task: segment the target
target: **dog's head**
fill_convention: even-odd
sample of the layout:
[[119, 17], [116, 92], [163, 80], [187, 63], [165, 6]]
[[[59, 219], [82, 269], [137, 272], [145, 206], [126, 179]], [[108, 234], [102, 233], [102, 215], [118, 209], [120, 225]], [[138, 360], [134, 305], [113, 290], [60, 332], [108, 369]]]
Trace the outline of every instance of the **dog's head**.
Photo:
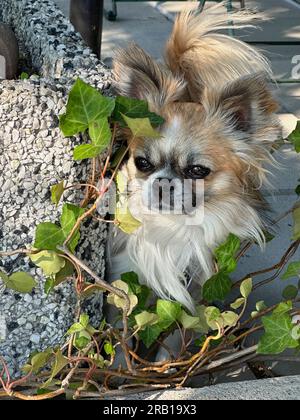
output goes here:
[[[209, 208], [218, 207], [223, 202], [229, 203], [238, 199], [256, 202], [258, 196], [254, 191], [258, 189], [265, 177], [266, 171], [264, 164], [271, 159], [270, 151], [273, 143], [280, 137], [281, 129], [274, 113], [278, 106], [270, 94], [264, 75], [256, 75], [241, 78], [221, 88], [214, 86], [202, 86], [201, 80], [193, 84], [199, 87], [198, 92], [194, 92], [192, 102], [185, 81], [151, 59], [142, 49], [134, 45], [117, 53], [114, 68], [117, 91], [122, 95], [147, 100], [151, 110], [159, 114], [165, 119], [165, 123], [158, 129], [162, 137], [157, 139], [139, 138], [130, 141], [130, 158], [127, 165], [130, 179], [138, 180], [141, 188], [137, 188], [136, 193], [143, 195], [154, 210], [160, 211], [165, 209], [165, 197], [169, 199], [171, 210], [179, 200], [184, 214], [188, 214], [201, 202], [202, 190], [201, 185], [204, 186], [205, 206]], [[170, 184], [169, 192], [164, 196], [164, 188], [168, 189]], [[153, 200], [147, 200], [150, 194]], [[199, 99], [195, 103], [195, 95]]]

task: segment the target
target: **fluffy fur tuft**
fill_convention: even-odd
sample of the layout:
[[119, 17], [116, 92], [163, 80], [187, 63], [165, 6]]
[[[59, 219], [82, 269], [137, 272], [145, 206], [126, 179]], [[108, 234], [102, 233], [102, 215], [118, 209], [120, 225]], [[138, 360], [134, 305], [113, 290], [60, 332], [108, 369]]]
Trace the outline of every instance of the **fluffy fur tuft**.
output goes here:
[[237, 39], [224, 34], [216, 33], [220, 30], [232, 28], [239, 29], [253, 26], [251, 22], [264, 19], [264, 15], [259, 13], [255, 14], [245, 11], [236, 12], [229, 15], [224, 12], [224, 3], [220, 3], [199, 14], [195, 11], [187, 10], [179, 14], [175, 22], [171, 36], [166, 46], [165, 58], [168, 66], [174, 74], [183, 75], [188, 82], [188, 89], [191, 96], [194, 100], [198, 100], [204, 86], [214, 86], [221, 87], [241, 76], [262, 72], [269, 76], [273, 75], [268, 62], [255, 48]]

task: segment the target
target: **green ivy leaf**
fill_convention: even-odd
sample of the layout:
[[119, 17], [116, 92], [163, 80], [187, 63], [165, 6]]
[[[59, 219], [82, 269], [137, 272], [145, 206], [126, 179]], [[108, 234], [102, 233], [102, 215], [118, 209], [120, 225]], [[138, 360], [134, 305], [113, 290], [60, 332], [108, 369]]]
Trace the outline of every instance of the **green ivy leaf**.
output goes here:
[[77, 322], [73, 324], [68, 330], [66, 334], [69, 335], [71, 335], [82, 331], [86, 328], [79, 322]]
[[221, 317], [221, 313], [219, 309], [211, 306], [212, 307], [206, 307], [205, 312], [206, 321], [209, 327], [213, 329], [217, 329], [217, 325], [216, 321], [219, 321]]
[[[209, 330], [209, 326], [206, 319], [206, 312], [205, 312], [207, 308], [205, 305], [196, 305], [196, 314], [199, 319], [199, 332], [201, 332], [205, 334], [207, 334]], [[201, 327], [201, 331], [200, 329]]]
[[171, 325], [178, 319], [179, 319], [181, 312], [181, 306], [178, 302], [174, 302], [160, 299], [157, 300], [156, 308], [156, 312], [159, 318], [159, 322], [160, 326], [164, 329], [168, 328]]
[[55, 251], [48, 250], [44, 250], [34, 254], [30, 254], [29, 256], [31, 260], [34, 264], [42, 269], [45, 276], [51, 276], [56, 274], [61, 271], [61, 269], [65, 266], [65, 262], [66, 260], [58, 255]]
[[207, 333], [207, 323], [203, 324], [202, 320], [197, 316], [193, 316], [189, 315], [186, 311], [182, 310], [179, 319], [179, 321], [185, 329], [191, 329], [197, 332], [206, 333]]
[[299, 196], [300, 196], [300, 185], [298, 185], [295, 189], [295, 193]]
[[116, 99], [115, 108], [112, 116], [113, 120], [118, 122], [124, 125], [124, 120], [122, 115], [132, 118], [149, 118], [151, 125], [155, 126], [160, 125], [164, 123], [164, 119], [158, 115], [148, 110], [148, 105], [146, 101], [126, 97], [118, 96]]
[[265, 240], [267, 243], [271, 241], [275, 238], [275, 237], [276, 236], [271, 233], [265, 230], [263, 233], [264, 233]]
[[125, 155], [127, 150], [127, 146], [123, 145], [121, 145], [113, 155], [110, 164], [110, 168], [114, 169], [120, 164], [122, 159], [123, 159]]
[[9, 280], [9, 276], [5, 273], [1, 271], [0, 272], [0, 277], [3, 281], [5, 283]]
[[61, 220], [60, 218], [61, 227], [65, 237], [67, 237], [73, 228], [76, 223], [78, 218], [83, 214], [84, 214], [84, 209], [69, 203], [65, 203], [62, 210]]
[[106, 362], [102, 355], [96, 354], [89, 354], [89, 358], [92, 359], [96, 366], [101, 369], [106, 365]]
[[299, 239], [300, 237], [300, 207], [298, 207], [293, 210], [293, 234], [292, 239], [295, 240]]
[[286, 301], [288, 302], [282, 302], [279, 304], [278, 305], [273, 312], [273, 314], [279, 315], [282, 314], [289, 312], [292, 308], [293, 306], [291, 301]]
[[283, 290], [282, 295], [284, 299], [295, 299], [298, 294], [298, 288], [296, 286], [292, 285], [289, 285]]
[[232, 282], [227, 273], [220, 271], [209, 279], [206, 282], [203, 287], [203, 297], [206, 301], [211, 302], [216, 301], [214, 300], [224, 301], [227, 296], [231, 290]]
[[31, 371], [36, 374], [41, 368], [45, 367], [49, 360], [53, 352], [54, 351], [50, 348], [49, 348], [45, 350], [45, 351], [34, 354], [31, 358], [30, 363], [25, 365], [22, 369], [24, 373], [28, 373]]
[[102, 118], [98, 120], [92, 121], [89, 125], [89, 133], [92, 143], [90, 144], [83, 144], [75, 147], [73, 154], [73, 159], [78, 160], [94, 158], [101, 154], [108, 145], [111, 139], [111, 132], [109, 124], [107, 118]]
[[86, 330], [82, 330], [76, 334], [75, 343], [74, 343], [77, 349], [81, 350], [85, 348], [91, 341], [91, 336]]
[[36, 233], [34, 245], [35, 248], [43, 250], [56, 250], [58, 246], [63, 244], [65, 237], [61, 228], [54, 224], [49, 222], [45, 222], [38, 225], [36, 229]]
[[251, 317], [254, 318], [258, 315], [259, 315], [259, 313], [266, 309], [267, 309], [267, 307], [264, 301], [260, 301], [256, 303], [256, 311], [251, 312]]
[[236, 261], [235, 256], [240, 247], [240, 241], [238, 237], [233, 234], [230, 234], [225, 242], [218, 247], [215, 251], [214, 254], [217, 260], [220, 271], [225, 271], [228, 273], [233, 272], [236, 268]]
[[51, 197], [52, 203], [58, 206], [60, 200], [64, 192], [64, 181], [61, 181], [61, 182], [51, 187]]
[[50, 277], [46, 279], [44, 286], [44, 293], [48, 296], [50, 293], [54, 288], [55, 280], [53, 277]]
[[102, 118], [106, 118], [110, 116], [115, 106], [115, 99], [108, 97], [104, 97], [98, 90], [87, 84], [78, 78], [70, 92], [66, 109], [66, 113], [60, 117], [60, 127], [65, 137], [68, 137], [84, 131], [89, 128], [91, 123]]
[[283, 313], [276, 313], [266, 317], [262, 317], [262, 322], [265, 329], [265, 334], [261, 338], [259, 342], [258, 347], [257, 353], [262, 354], [278, 354], [289, 348], [295, 348], [299, 346], [299, 342], [292, 337], [292, 331], [294, 326], [291, 319], [290, 315], [282, 312]]
[[286, 271], [281, 277], [282, 280], [285, 280], [294, 277], [299, 277], [300, 273], [300, 262], [296, 261], [289, 264]]
[[143, 331], [139, 331], [138, 335], [139, 335], [140, 340], [144, 343], [144, 345], [148, 348], [155, 342], [163, 330], [160, 325], [156, 324], [155, 325], [149, 326], [146, 327]]
[[86, 326], [86, 330], [90, 335], [91, 336], [92, 336], [99, 331], [97, 330], [92, 326], [90, 324]]
[[139, 283], [138, 279], [138, 275], [135, 272], [131, 271], [133, 272], [129, 272], [121, 274], [121, 280], [125, 282], [129, 287], [129, 292], [130, 290], [133, 294], [138, 295], [141, 291], [141, 286]]
[[0, 275], [5, 285], [8, 289], [14, 290], [21, 293], [30, 293], [33, 289], [33, 288], [37, 286], [37, 282], [34, 280], [32, 276], [24, 272], [15, 272], [9, 276], [3, 275], [5, 273], [1, 273]]
[[111, 342], [106, 341], [104, 345], [104, 350], [107, 355], [113, 355], [115, 354], [115, 350]]
[[88, 326], [89, 322], [89, 318], [88, 314], [83, 313], [83, 314], [80, 315], [80, 317], [79, 321], [81, 325], [85, 328]]
[[21, 72], [20, 79], [21, 80], [25, 80], [29, 79], [29, 74], [26, 72]]
[[156, 138], [160, 138], [162, 137], [160, 133], [155, 130], [151, 125], [149, 118], [131, 118], [124, 115], [122, 115], [127, 125], [130, 129], [134, 137], [141, 137]]
[[110, 142], [112, 135], [110, 127], [107, 118], [102, 118], [94, 121], [89, 124], [89, 135], [91, 139], [93, 144], [100, 147], [103, 150], [107, 147]]
[[129, 287], [129, 292], [132, 293], [138, 297], [138, 303], [137, 308], [142, 309], [144, 309], [147, 301], [150, 295], [151, 295], [151, 291], [147, 286], [139, 284], [138, 275], [134, 272], [129, 272], [127, 273], [123, 273], [121, 276], [121, 280], [125, 282]]
[[74, 271], [74, 267], [72, 263], [70, 261], [66, 260], [65, 259], [65, 264], [64, 266], [58, 273], [51, 277], [46, 279], [46, 280], [44, 288], [44, 292], [48, 295], [54, 288], [60, 284], [69, 277], [73, 275]]
[[103, 150], [101, 147], [93, 144], [82, 144], [80, 145], [75, 147], [74, 151], [73, 152], [73, 156], [74, 160], [81, 160], [94, 158], [100, 155]]
[[247, 278], [249, 279], [244, 280], [241, 285], [240, 288], [241, 296], [242, 294], [243, 298], [247, 299], [252, 291], [253, 281], [252, 283], [252, 278]]
[[237, 298], [239, 299], [235, 299], [237, 300], [231, 304], [230, 307], [235, 310], [239, 308], [243, 305], [245, 304], [246, 299], [244, 298]]
[[298, 154], [300, 151], [300, 121], [298, 121], [296, 128], [293, 132], [289, 135], [288, 140], [293, 143], [295, 150]]
[[51, 375], [47, 381], [42, 385], [43, 388], [47, 388], [47, 387], [53, 380], [64, 368], [64, 367], [68, 365], [69, 361], [62, 353], [60, 349], [59, 348], [55, 354], [55, 358], [54, 362], [52, 366]]
[[55, 280], [54, 287], [58, 285], [64, 281], [67, 278], [72, 276], [74, 272], [74, 267], [72, 263], [70, 261], [66, 260], [65, 259], [65, 264], [63, 268], [55, 275]]
[[[78, 218], [84, 213], [84, 209], [69, 203], [65, 203], [63, 206], [61, 218], [60, 223], [61, 221], [61, 226], [64, 237], [66, 239], [72, 230], [76, 223]], [[76, 247], [78, 244], [80, 237], [79, 229], [74, 234], [70, 242], [69, 243], [69, 247], [72, 252], [74, 252]]]

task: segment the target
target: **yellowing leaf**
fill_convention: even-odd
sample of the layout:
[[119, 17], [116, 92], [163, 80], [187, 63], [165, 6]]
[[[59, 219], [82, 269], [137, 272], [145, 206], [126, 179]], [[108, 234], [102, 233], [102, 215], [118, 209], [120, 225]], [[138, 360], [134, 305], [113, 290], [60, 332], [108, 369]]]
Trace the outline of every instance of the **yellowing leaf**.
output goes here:
[[52, 366], [51, 376], [50, 377], [42, 386], [46, 388], [49, 385], [58, 373], [60, 373], [63, 368], [69, 363], [69, 360], [64, 356], [63, 355], [60, 349], [55, 353], [55, 358], [54, 362]]
[[134, 137], [139, 137], [158, 138], [162, 138], [161, 134], [152, 127], [149, 118], [131, 118], [122, 114], [122, 116], [125, 121], [127, 125], [130, 129]]
[[192, 316], [186, 313], [183, 309], [180, 315], [179, 320], [183, 327], [183, 328], [187, 329], [191, 329], [196, 331], [199, 332], [205, 333], [207, 332], [207, 328], [205, 326], [203, 329], [203, 324], [198, 316]]
[[[110, 294], [112, 295], [108, 295], [107, 300], [108, 303], [113, 305], [120, 309], [124, 310], [126, 303], [125, 299], [122, 298], [116, 295]], [[137, 306], [138, 302], [138, 300], [137, 296], [133, 295], [130, 295], [128, 296], [130, 304], [129, 309], [127, 313], [127, 315], [130, 315], [133, 309]]]
[[215, 307], [207, 307], [204, 312], [205, 313], [206, 321], [209, 327], [213, 329], [217, 329], [218, 327], [218, 323], [220, 326], [220, 323], [221, 313], [219, 309]]
[[241, 294], [246, 300], [250, 294], [252, 290], [252, 280], [253, 279], [249, 278], [245, 280], [241, 283], [240, 289]]
[[125, 203], [122, 207], [120, 202], [118, 202], [117, 205], [115, 217], [118, 223], [118, 227], [125, 233], [130, 234], [134, 233], [142, 224], [142, 223], [133, 217], [128, 207], [127, 203]]
[[119, 193], [122, 194], [126, 193], [127, 182], [127, 178], [126, 177], [122, 171], [118, 171], [116, 177], [116, 181]]
[[[124, 291], [128, 296], [130, 304], [130, 306], [127, 315], [130, 315], [133, 309], [137, 306], [138, 302], [138, 300], [137, 296], [129, 293], [129, 287], [126, 283], [121, 280], [117, 280], [112, 283], [113, 286], [119, 289]], [[113, 293], [109, 293], [107, 297], [107, 302], [110, 304], [115, 306], [120, 309], [124, 310], [126, 303], [125, 299], [122, 298]]]
[[239, 317], [238, 314], [235, 313], [231, 311], [226, 311], [221, 314], [221, 316], [223, 320], [223, 326], [225, 327], [227, 326], [232, 327], [236, 325]]
[[245, 302], [245, 298], [239, 298], [229, 306], [231, 307], [231, 308], [236, 310], [237, 309], [241, 307]]
[[50, 358], [52, 353], [52, 349], [48, 348], [44, 352], [40, 352], [32, 356], [30, 363], [25, 365], [22, 369], [24, 373], [28, 373], [32, 370], [33, 373], [37, 373], [39, 370], [45, 366]]
[[135, 316], [135, 320], [138, 328], [139, 327], [141, 329], [145, 329], [146, 326], [150, 326], [155, 324], [157, 323], [159, 318], [158, 315], [155, 314], [147, 311], [144, 311]]
[[3, 272], [1, 270], [0, 273], [0, 278], [4, 281], [2, 282], [7, 282], [9, 280], [9, 276]]
[[119, 289], [124, 291], [124, 292], [128, 294], [129, 290], [129, 287], [127, 283], [121, 280], [117, 280], [112, 282], [112, 286], [113, 286]]
[[4, 283], [7, 288], [14, 290], [21, 293], [30, 293], [32, 290], [37, 284], [35, 280], [28, 274], [24, 272], [17, 272], [10, 275], [8, 279], [1, 276]]
[[58, 205], [64, 191], [64, 181], [61, 181], [61, 182], [57, 184], [52, 186], [51, 189], [51, 199], [53, 203], [57, 206]]
[[39, 251], [41, 252], [34, 254], [30, 254], [29, 256], [31, 260], [34, 264], [42, 269], [45, 276], [51, 276], [60, 272], [60, 271], [65, 265], [65, 259], [61, 257], [54, 251], [49, 250]]

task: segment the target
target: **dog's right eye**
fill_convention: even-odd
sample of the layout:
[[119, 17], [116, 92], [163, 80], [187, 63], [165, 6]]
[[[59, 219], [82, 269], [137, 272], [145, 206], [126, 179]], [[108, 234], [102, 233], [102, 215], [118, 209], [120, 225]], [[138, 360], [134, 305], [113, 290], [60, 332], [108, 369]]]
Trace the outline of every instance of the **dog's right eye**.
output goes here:
[[135, 158], [135, 164], [138, 170], [142, 172], [148, 172], [154, 169], [154, 166], [146, 159], [142, 157], [139, 157]]

